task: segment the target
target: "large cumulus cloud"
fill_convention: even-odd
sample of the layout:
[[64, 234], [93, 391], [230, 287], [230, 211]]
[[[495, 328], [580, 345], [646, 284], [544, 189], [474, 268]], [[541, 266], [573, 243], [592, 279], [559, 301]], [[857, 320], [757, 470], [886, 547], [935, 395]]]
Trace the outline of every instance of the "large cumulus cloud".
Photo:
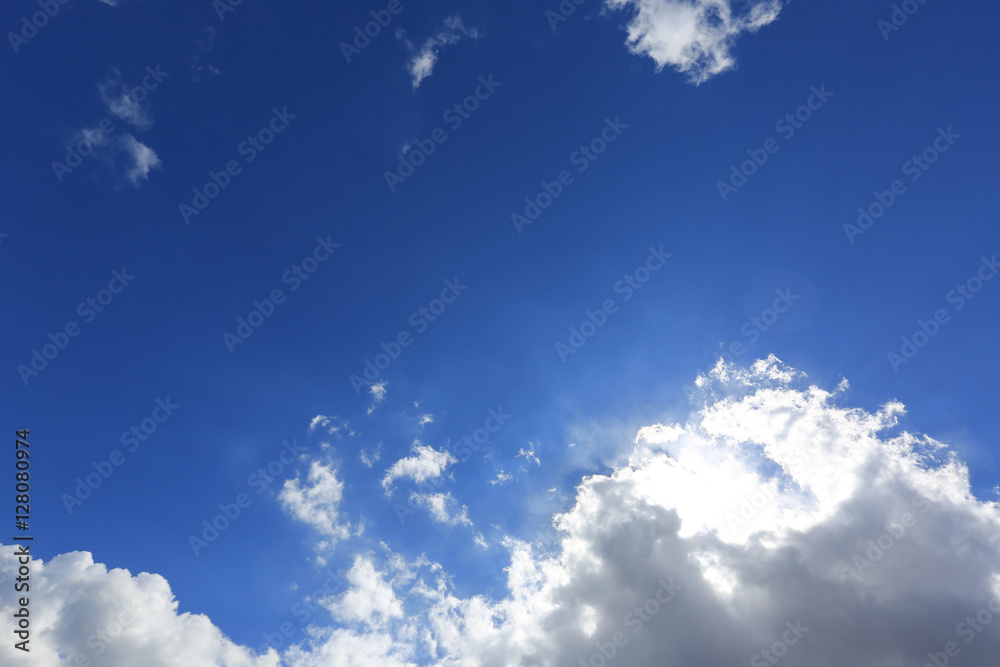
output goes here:
[[[848, 384], [825, 390], [771, 356], [747, 369], [721, 363], [697, 379], [701, 397], [685, 421], [642, 427], [615, 469], [581, 479], [572, 508], [553, 519], [560, 540], [548, 550], [508, 537], [507, 595], [500, 599], [456, 596], [448, 572], [423, 558], [408, 562], [387, 545], [355, 554], [346, 589], [319, 602], [330, 614], [309, 627], [306, 639], [282, 653], [282, 663], [296, 667], [343, 665], [357, 667], [434, 665], [490, 667], [721, 665], [772, 665], [890, 667], [952, 664], [970, 667], [994, 666], [1000, 647], [1000, 506], [972, 495], [967, 468], [945, 444], [898, 429], [903, 406], [890, 401], [874, 412], [842, 405]], [[67, 554], [47, 563], [40, 573], [44, 592], [37, 603], [42, 665], [58, 664], [55, 656], [81, 650], [85, 638], [116, 611], [121, 600], [139, 600], [157, 619], [132, 625], [105, 653], [123, 665], [140, 655], [144, 665], [274, 665], [277, 655], [258, 657], [230, 642], [204, 617], [177, 614], [166, 584], [160, 577], [104, 570], [82, 554]], [[197, 657], [181, 653], [185, 632], [201, 647]], [[10, 601], [3, 592], [3, 624], [9, 624]]]

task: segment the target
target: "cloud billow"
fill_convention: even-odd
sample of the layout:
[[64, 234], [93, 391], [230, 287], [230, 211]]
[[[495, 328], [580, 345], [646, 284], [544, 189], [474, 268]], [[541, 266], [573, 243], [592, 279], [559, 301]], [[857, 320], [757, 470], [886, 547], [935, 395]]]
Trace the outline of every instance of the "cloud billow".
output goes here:
[[655, 61], [658, 70], [668, 66], [686, 75], [692, 83], [699, 84], [718, 74], [735, 67], [736, 61], [731, 51], [736, 37], [745, 32], [753, 33], [776, 20], [782, 5], [780, 0], [750, 0], [741, 11], [734, 11], [730, 0], [605, 0], [610, 9], [625, 9], [634, 13], [626, 26], [628, 36], [626, 42], [632, 52], [650, 57]]
[[[322, 601], [334, 621], [311, 626], [306, 638], [285, 649], [280, 659], [291, 667], [337, 664], [355, 667], [628, 665], [632, 666], [774, 664], [815, 667], [924, 665], [947, 660], [966, 667], [993, 667], [1000, 647], [1000, 504], [973, 496], [967, 466], [942, 442], [898, 429], [903, 406], [892, 400], [874, 411], [841, 406], [847, 382], [830, 391], [807, 383], [803, 374], [770, 357], [745, 368], [722, 362], [697, 378], [698, 403], [682, 421], [641, 427], [614, 470], [582, 478], [570, 509], [552, 518], [560, 539], [546, 552], [511, 536], [502, 540], [510, 559], [503, 569], [508, 591], [501, 597], [457, 596], [449, 573], [423, 556], [410, 561], [385, 544], [355, 552], [347, 589]], [[195, 632], [205, 653], [225, 665], [275, 665], [275, 654], [260, 656], [233, 644], [203, 617], [176, 615], [166, 582], [154, 575], [102, 570], [82, 554], [66, 554], [39, 568], [39, 609], [51, 610], [35, 619], [41, 667], [57, 666], [56, 653], [71, 654], [122, 601], [157, 610], [158, 622], [127, 625], [118, 641], [134, 655], [150, 655], [185, 632]], [[433, 449], [415, 447], [412, 456], [393, 466], [388, 478], [432, 478], [450, 463]], [[309, 482], [324, 494], [303, 491], [300, 500], [325, 498], [338, 513], [351, 514], [351, 501], [331, 476], [315, 472]], [[9, 632], [13, 600], [0, 592], [0, 630]], [[150, 665], [186, 665], [182, 651], [161, 653]], [[78, 613], [82, 572], [93, 613]], [[2, 548], [0, 565], [12, 572], [12, 548]], [[330, 516], [316, 523], [320, 537], [328, 537]], [[103, 665], [125, 665], [114, 648]], [[0, 645], [0, 661], [13, 649]]]

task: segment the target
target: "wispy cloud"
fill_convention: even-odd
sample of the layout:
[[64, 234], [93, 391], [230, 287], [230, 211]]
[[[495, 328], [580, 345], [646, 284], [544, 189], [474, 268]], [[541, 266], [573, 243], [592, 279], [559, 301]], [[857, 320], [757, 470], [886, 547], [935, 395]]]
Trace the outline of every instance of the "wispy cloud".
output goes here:
[[194, 54], [189, 58], [188, 63], [192, 73], [192, 79], [197, 82], [220, 74], [218, 67], [211, 63], [205, 64], [204, 61], [214, 48], [217, 34], [215, 27], [209, 26], [204, 29], [201, 35], [196, 41]]
[[349, 422], [336, 416], [318, 415], [312, 419], [308, 428], [308, 433], [313, 433], [318, 428], [323, 428], [331, 435], [343, 435], [344, 432], [349, 436], [353, 436], [357, 433], [349, 427]]
[[364, 465], [369, 468], [373, 467], [374, 463], [381, 459], [383, 443], [380, 441], [372, 452], [369, 453], [366, 449], [362, 449], [359, 454], [359, 458]]
[[422, 493], [412, 492], [410, 499], [412, 505], [427, 507], [430, 512], [432, 519], [436, 522], [451, 525], [473, 525], [467, 514], [468, 508], [464, 505], [460, 506], [451, 493]]
[[411, 77], [413, 89], [418, 88], [421, 82], [431, 76], [438, 59], [439, 52], [445, 47], [456, 43], [467, 37], [477, 40], [480, 34], [477, 28], [467, 28], [459, 15], [451, 15], [445, 19], [443, 27], [433, 36], [427, 39], [418, 47], [405, 37], [405, 32], [401, 29], [397, 30], [396, 35], [406, 46], [411, 55], [407, 62], [406, 68]]
[[130, 134], [125, 134], [119, 145], [126, 158], [125, 177], [133, 187], [138, 187], [142, 181], [148, 180], [149, 172], [153, 169], [160, 168], [162, 164], [155, 152], [151, 148], [140, 142]]
[[388, 382], [384, 380], [382, 381], [369, 384], [369, 393], [372, 395], [373, 399], [372, 405], [368, 408], [367, 413], [370, 416], [375, 410], [377, 406], [385, 400], [387, 393], [387, 388]]
[[[1000, 642], [993, 626], [1000, 617], [1000, 502], [979, 500], [971, 493], [969, 468], [941, 442], [897, 428], [903, 405], [890, 401], [875, 411], [840, 406], [845, 383], [830, 391], [806, 383], [801, 375], [772, 356], [744, 369], [722, 362], [698, 380], [701, 397], [683, 422], [641, 428], [634, 442], [622, 442], [620, 463], [608, 472], [583, 478], [570, 508], [552, 518], [558, 536], [543, 552], [511, 536], [500, 541], [510, 556], [486, 574], [506, 577], [506, 595], [460, 594], [445, 568], [422, 555], [410, 560], [381, 542], [382, 559], [369, 550], [354, 555], [346, 589], [317, 601], [332, 613], [334, 624], [313, 623], [300, 642], [260, 657], [230, 641], [204, 616], [177, 613], [177, 604], [162, 576], [106, 569], [81, 552], [35, 562], [31, 580], [52, 611], [34, 620], [41, 667], [53, 667], [85, 649], [86, 637], [116, 621], [122, 629], [100, 660], [109, 667], [132, 666], [136, 655], [165, 656], [148, 664], [173, 667], [201, 662], [252, 667], [343, 665], [399, 667], [410, 665], [598, 664], [614, 647], [616, 663], [646, 667], [665, 662], [697, 665], [766, 664], [777, 644], [790, 665], [918, 665], [957, 646], [969, 667], [994, 665]], [[314, 461], [307, 482], [287, 482], [280, 496], [289, 511], [327, 537], [344, 535], [339, 512], [343, 488], [332, 468]], [[416, 443], [413, 456], [396, 462], [394, 475], [427, 480], [443, 472], [448, 456]], [[414, 494], [410, 502], [427, 508], [435, 523], [470, 526], [468, 512], [449, 493]], [[19, 567], [13, 547], [0, 547], [0, 571], [9, 578]], [[10, 634], [16, 601], [0, 597], [0, 628]], [[0, 644], [0, 660], [12, 660], [13, 647]], [[487, 546], [481, 534], [470, 530], [469, 543]]]
[[535, 445], [531, 442], [528, 442], [529, 447], [528, 449], [520, 448], [517, 456], [525, 458], [528, 463], [534, 463], [540, 466], [541, 464], [540, 460], [536, 454], [534, 449]]

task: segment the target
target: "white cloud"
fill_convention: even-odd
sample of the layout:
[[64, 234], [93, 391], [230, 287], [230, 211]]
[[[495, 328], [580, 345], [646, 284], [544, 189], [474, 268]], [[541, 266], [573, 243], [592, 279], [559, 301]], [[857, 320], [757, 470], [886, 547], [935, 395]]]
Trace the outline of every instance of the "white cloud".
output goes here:
[[411, 54], [406, 66], [411, 76], [413, 88], [416, 89], [424, 79], [430, 77], [437, 62], [439, 53], [444, 47], [458, 42], [464, 37], [478, 39], [479, 31], [475, 28], [467, 28], [459, 15], [452, 15], [445, 19], [443, 28], [436, 34], [428, 39], [418, 48], [405, 38], [405, 31], [397, 30], [397, 36], [405, 43]]
[[683, 428], [677, 425], [665, 426], [661, 424], [657, 424], [640, 428], [633, 443], [638, 444], [640, 440], [645, 442], [649, 445], [666, 445], [675, 442], [684, 432]]
[[154, 151], [149, 147], [135, 139], [131, 134], [126, 134], [121, 139], [119, 146], [126, 156], [127, 162], [125, 169], [125, 175], [127, 179], [134, 187], [138, 187], [141, 181], [148, 180], [149, 170], [161, 167], [162, 163]]
[[102, 3], [111, 6], [115, 6], [118, 4], [118, 0], [98, 0]]
[[396, 461], [387, 471], [381, 482], [384, 489], [391, 494], [391, 486], [396, 479], [405, 478], [411, 478], [418, 484], [440, 477], [446, 467], [457, 461], [448, 451], [438, 451], [415, 440], [412, 450], [414, 456], [406, 457]]
[[367, 411], [367, 415], [371, 415], [379, 404], [385, 400], [387, 391], [387, 381], [384, 380], [377, 383], [373, 383], [369, 385], [369, 391], [373, 398], [373, 402]]
[[[321, 602], [335, 615], [338, 626], [310, 628], [307, 638], [282, 654], [289, 667], [412, 667], [416, 665], [493, 667], [598, 664], [601, 647], [616, 652], [612, 664], [636, 666], [772, 664], [760, 656], [797, 626], [803, 633], [780, 661], [783, 667], [894, 667], [923, 664], [954, 641], [963, 667], [995, 667], [1000, 640], [1000, 504], [972, 496], [967, 468], [942, 442], [898, 430], [902, 406], [892, 401], [873, 412], [839, 405], [843, 384], [832, 392], [805, 383], [802, 376], [772, 357], [744, 370], [721, 363], [698, 380], [705, 399], [682, 423], [644, 427], [633, 443], [622, 442], [626, 461], [612, 470], [582, 479], [571, 508], [553, 519], [561, 537], [551, 549], [539, 553], [523, 541], [507, 538], [506, 595], [457, 596], [449, 572], [422, 557], [409, 563], [390, 552], [383, 564], [368, 554], [355, 557], [346, 592]], [[199, 627], [198, 654], [177, 636], [186, 625], [166, 601], [163, 613], [119, 653], [129, 659], [107, 665], [276, 664], [271, 656], [257, 660], [224, 640], [205, 620]], [[69, 554], [61, 577], [42, 570], [62, 597], [54, 603], [39, 595], [35, 620], [42, 667], [56, 667], [55, 652], [71, 653], [92, 630], [92, 606], [116, 611], [123, 593], [103, 598], [101, 592], [62, 584], [73, 579], [77, 554]], [[442, 472], [441, 453], [417, 445], [398, 475], [429, 478]], [[153, 575], [138, 575], [131, 583], [147, 597], [170, 600], [164, 581]], [[10, 637], [10, 602], [3, 597], [0, 630]], [[0, 660], [13, 651], [7, 641], [0, 645]], [[628, 641], [610, 645], [619, 631]]]
[[331, 546], [339, 540], [346, 539], [350, 533], [350, 524], [340, 525], [339, 506], [343, 497], [343, 483], [336, 478], [336, 470], [324, 465], [317, 461], [313, 461], [307, 479], [308, 486], [301, 485], [298, 478], [286, 480], [279, 496], [285, 510], [298, 520], [310, 524], [321, 534], [330, 539], [323, 546]]
[[632, 52], [648, 56], [656, 62], [658, 70], [668, 65], [687, 76], [691, 82], [698, 84], [735, 66], [735, 60], [731, 52], [736, 37], [744, 32], [754, 32], [777, 19], [782, 6], [781, 0], [747, 0], [741, 10], [734, 12], [731, 0], [606, 0], [607, 6], [613, 9], [627, 9], [634, 13], [626, 27], [628, 34], [626, 43]]
[[365, 623], [371, 626], [380, 625], [384, 620], [403, 616], [402, 605], [391, 587], [385, 580], [382, 574], [376, 571], [370, 557], [357, 556], [346, 577], [352, 588], [340, 596], [323, 602], [335, 619], [342, 622]]
[[513, 475], [504, 471], [501, 469], [495, 478], [489, 481], [490, 485], [504, 484], [512, 479], [513, 479]]
[[134, 91], [138, 91], [148, 95], [148, 91], [140, 85], [134, 86], [125, 85], [118, 70], [113, 70], [112, 76], [99, 84], [98, 88], [102, 99], [110, 112], [118, 118], [141, 130], [149, 129], [154, 124], [148, 108], [148, 104], [137, 100]]
[[463, 504], [460, 508], [451, 493], [422, 493], [412, 492], [410, 497], [411, 505], [428, 507], [432, 518], [436, 522], [451, 525], [473, 525], [467, 514], [468, 508]]
[[[184, 665], [235, 667], [278, 667], [278, 655], [273, 651], [261, 657], [231, 641], [203, 614], [177, 613], [178, 604], [166, 580], [157, 574], [141, 573], [134, 576], [122, 569], [109, 570], [102, 564], [95, 564], [89, 552], [74, 552], [60, 555], [47, 562], [37, 558], [32, 561], [30, 608], [31, 627], [30, 658], [13, 647], [14, 630], [12, 622], [14, 607], [13, 582], [8, 578], [0, 587], [0, 629], [6, 639], [0, 643], [0, 665], [30, 664], [34, 667], [63, 667], [68, 665], [89, 664], [104, 667], [180, 667]], [[16, 571], [15, 547], [0, 546], [0, 567], [7, 572]]]
[[[813, 667], [922, 665], [953, 640], [961, 649], [963, 666], [991, 667], [1000, 648], [1000, 634], [981, 619], [1000, 620], [1000, 505], [972, 497], [966, 466], [933, 439], [897, 431], [901, 405], [891, 402], [874, 412], [837, 406], [838, 393], [803, 384], [801, 375], [770, 357], [747, 370], [721, 364], [700, 379], [706, 402], [682, 424], [643, 427], [625, 465], [582, 481], [572, 508], [554, 519], [562, 538], [551, 553], [537, 554], [526, 543], [508, 539], [507, 597], [455, 597], [446, 573], [429, 568], [409, 583], [395, 582], [396, 597], [404, 602], [404, 614], [375, 635], [329, 633], [298, 655], [329, 655], [338, 645], [364, 637], [403, 664], [503, 666], [516, 664], [546, 666], [586, 664], [621, 631], [628, 641], [615, 649], [615, 663], [647, 667], [664, 664], [746, 664], [784, 637], [791, 623], [802, 635], [781, 663]], [[679, 588], [668, 604], [662, 604], [665, 585]], [[979, 621], [980, 632], [964, 620], [988, 608]], [[633, 610], [645, 607], [646, 621]]]
[[117, 187], [126, 182], [137, 189], [143, 182], [148, 180], [150, 171], [161, 168], [162, 162], [153, 149], [138, 140], [130, 133], [115, 136], [102, 132], [99, 127], [79, 129], [75, 134], [74, 143], [86, 142], [90, 145], [99, 165], [108, 172]]
[[537, 465], [541, 466], [540, 460], [535, 453], [534, 448], [534, 443], [529, 442], [529, 449], [520, 448], [517, 456], [525, 458], [529, 463], [533, 462]]
[[341, 431], [346, 431], [347, 435], [351, 436], [355, 436], [355, 431], [349, 428], [349, 422], [336, 416], [318, 415], [312, 419], [308, 428], [308, 432], [312, 433], [319, 427], [325, 428], [330, 435], [340, 435]]
[[372, 468], [374, 463], [381, 459], [383, 443], [380, 441], [373, 452], [369, 453], [366, 449], [362, 449], [359, 454], [359, 458], [364, 465], [369, 468]]

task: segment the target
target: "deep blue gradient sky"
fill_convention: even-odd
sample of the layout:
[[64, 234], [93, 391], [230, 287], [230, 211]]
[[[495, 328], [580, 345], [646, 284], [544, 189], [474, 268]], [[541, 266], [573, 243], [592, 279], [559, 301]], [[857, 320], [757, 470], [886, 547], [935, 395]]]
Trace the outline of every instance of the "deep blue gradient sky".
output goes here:
[[[735, 40], [736, 67], [699, 84], [625, 47], [624, 13], [588, 0], [554, 31], [543, 13], [557, 2], [411, 2], [349, 65], [338, 46], [383, 3], [244, 2], [220, 20], [209, 0], [121, 0], [117, 6], [74, 0], [20, 50], [0, 57], [2, 231], [4, 424], [32, 430], [34, 453], [34, 508], [39, 557], [84, 549], [109, 566], [163, 574], [185, 611], [205, 613], [234, 641], [255, 647], [324, 576], [316, 571], [313, 530], [288, 518], [277, 499], [283, 481], [309, 469], [298, 461], [258, 495], [246, 479], [293, 438], [314, 457], [332, 445], [352, 525], [367, 517], [352, 549], [388, 544], [410, 559], [424, 552], [454, 574], [457, 593], [503, 595], [504, 534], [529, 539], [569, 506], [582, 475], [608, 471], [642, 425], [681, 418], [689, 406], [683, 388], [714, 365], [726, 344], [744, 343], [743, 364], [772, 353], [827, 388], [848, 377], [845, 402], [872, 410], [893, 399], [908, 406], [901, 425], [949, 443], [970, 466], [974, 494], [990, 497], [1000, 471], [996, 382], [1000, 281], [989, 282], [957, 313], [946, 295], [998, 252], [997, 5], [930, 1], [886, 41], [876, 24], [892, 12], [889, 2], [788, 2], [775, 22]], [[378, 482], [415, 439], [439, 449], [481, 428], [491, 408], [511, 415], [486, 447], [455, 466], [448, 486], [475, 526], [433, 524], [425, 509], [400, 522]], [[106, 159], [90, 157], [60, 182], [51, 170], [79, 131], [109, 115], [98, 86], [115, 72], [131, 86], [157, 65], [170, 74], [147, 98], [151, 126], [141, 130], [115, 117], [115, 138], [131, 133], [162, 162], [134, 186]], [[71, 514], [62, 498], [167, 397], [180, 407]], [[442, 49], [432, 75], [413, 88], [398, 27], [418, 44], [456, 13], [479, 33]], [[378, 379], [387, 381], [384, 402], [356, 392], [349, 379], [403, 330], [414, 340]], [[448, 139], [393, 193], [384, 180], [405, 145], [424, 139], [443, 127]], [[195, 557], [187, 538], [242, 491], [253, 503], [214, 544]], [[897, 373], [886, 357], [940, 308], [949, 311], [949, 322]], [[510, 218], [565, 168], [575, 179], [532, 225], [517, 231]], [[243, 171], [187, 225], [177, 208], [233, 159]], [[222, 337], [276, 288], [287, 300], [231, 354]], [[26, 387], [17, 369], [72, 320], [82, 331]], [[554, 347], [608, 298], [619, 310], [564, 363]], [[907, 189], [874, 225], [850, 242], [844, 228], [897, 178]], [[716, 185], [772, 137], [781, 147], [725, 202]], [[582, 174], [570, 161], [572, 152], [599, 135], [608, 118], [628, 126]], [[341, 245], [297, 291], [281, 275], [314, 251], [317, 236]], [[124, 268], [135, 279], [89, 324], [75, 310]], [[276, 107], [295, 117], [251, 163], [237, 151], [242, 141], [267, 125]], [[441, 114], [476, 90], [481, 75], [501, 84], [458, 129], [450, 128]], [[446, 279], [469, 287], [421, 334], [408, 318], [441, 294]], [[613, 287], [646, 261], [651, 245], [673, 255], [629, 300]], [[934, 143], [940, 128], [960, 136], [916, 182], [902, 164]], [[815, 85], [833, 95], [787, 139], [774, 124], [808, 100]], [[765, 312], [785, 288], [799, 298], [753, 343], [743, 324]], [[317, 414], [346, 419], [354, 437], [307, 430]], [[12, 31], [37, 4], [18, 0], [0, 10], [0, 25]], [[330, 568], [350, 567], [352, 550], [326, 555]], [[381, 459], [368, 469], [357, 456], [382, 442]], [[532, 442], [541, 466], [516, 454]], [[502, 469], [518, 481], [489, 485]]]

